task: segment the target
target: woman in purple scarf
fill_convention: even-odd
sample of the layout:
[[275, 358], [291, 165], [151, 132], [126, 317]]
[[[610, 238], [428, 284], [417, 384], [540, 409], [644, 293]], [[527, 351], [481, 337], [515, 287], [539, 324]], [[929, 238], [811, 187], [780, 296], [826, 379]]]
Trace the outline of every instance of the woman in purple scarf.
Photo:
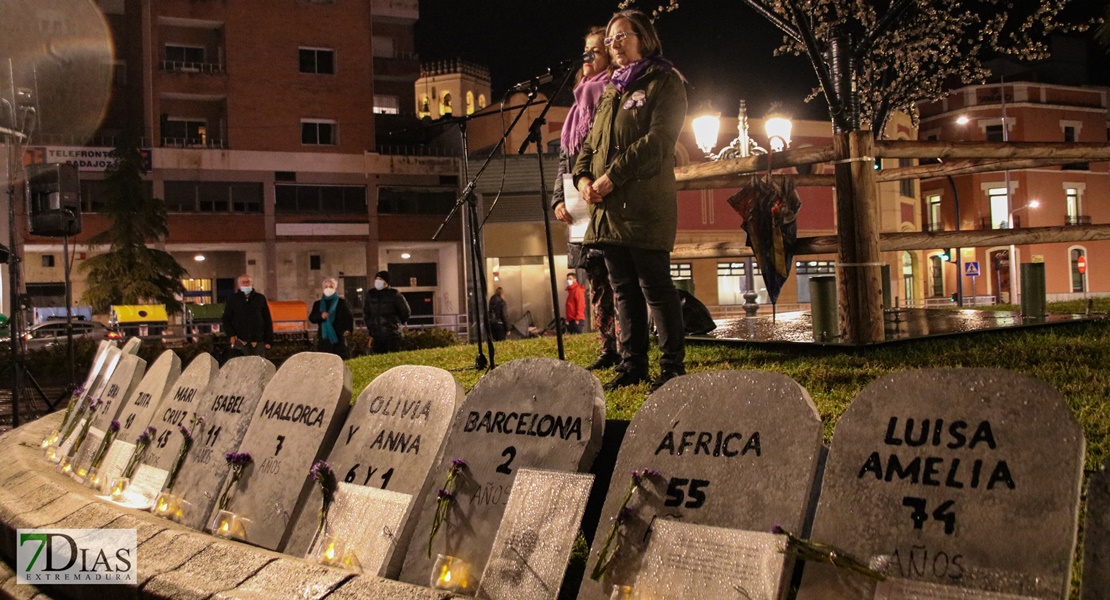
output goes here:
[[[562, 128], [559, 168], [554, 187], [552, 207], [556, 218], [568, 223], [574, 221], [566, 209], [563, 176], [571, 172], [584, 139], [590, 130], [599, 100], [609, 80], [610, 59], [604, 43], [605, 27], [594, 27], [585, 37], [585, 53], [593, 57], [583, 63], [577, 76], [574, 92], [575, 101]], [[584, 249], [580, 242], [568, 242], [568, 269], [585, 269], [589, 284], [591, 307], [601, 343], [601, 355], [587, 368], [591, 370], [616, 366], [620, 361], [616, 337], [614, 297], [603, 255], [599, 249]]]

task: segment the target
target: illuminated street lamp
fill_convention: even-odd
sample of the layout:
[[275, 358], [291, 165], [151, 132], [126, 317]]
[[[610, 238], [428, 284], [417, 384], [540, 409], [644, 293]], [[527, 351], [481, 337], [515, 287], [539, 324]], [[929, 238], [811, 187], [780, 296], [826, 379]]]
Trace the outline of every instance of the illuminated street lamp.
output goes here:
[[765, 129], [769, 140], [769, 144], [773, 152], [780, 152], [790, 147], [791, 139], [792, 123], [790, 119], [782, 113], [774, 112], [766, 117], [764, 123]]

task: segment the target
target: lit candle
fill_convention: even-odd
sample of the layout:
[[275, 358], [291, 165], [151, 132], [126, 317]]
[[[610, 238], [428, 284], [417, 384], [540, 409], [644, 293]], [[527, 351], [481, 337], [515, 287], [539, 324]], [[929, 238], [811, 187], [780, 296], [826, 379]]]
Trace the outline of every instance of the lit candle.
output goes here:
[[213, 534], [219, 537], [230, 538], [238, 534], [240, 526], [239, 516], [231, 511], [221, 510], [214, 521], [211, 530]]
[[430, 587], [451, 591], [465, 591], [469, 585], [468, 576], [469, 565], [464, 561], [456, 557], [441, 555], [437, 556]]
[[110, 491], [110, 499], [117, 501], [121, 501], [123, 498], [129, 483], [127, 478], [123, 477], [119, 477], [113, 481]]

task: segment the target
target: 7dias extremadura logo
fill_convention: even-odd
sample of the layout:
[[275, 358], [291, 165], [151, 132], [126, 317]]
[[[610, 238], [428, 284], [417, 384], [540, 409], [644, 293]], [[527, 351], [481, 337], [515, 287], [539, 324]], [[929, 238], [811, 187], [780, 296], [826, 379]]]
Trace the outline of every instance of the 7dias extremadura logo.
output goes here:
[[137, 540], [135, 529], [18, 529], [17, 534], [17, 582], [21, 584], [135, 584], [137, 580], [135, 563]]

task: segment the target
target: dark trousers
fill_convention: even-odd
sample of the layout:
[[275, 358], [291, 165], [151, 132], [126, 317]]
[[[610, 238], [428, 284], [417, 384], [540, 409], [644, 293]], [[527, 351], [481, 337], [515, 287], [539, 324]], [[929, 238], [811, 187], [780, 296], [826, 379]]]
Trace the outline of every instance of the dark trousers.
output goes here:
[[322, 337], [318, 338], [317, 351], [327, 353], [332, 353], [337, 355], [346, 360], [349, 358], [349, 351], [346, 345], [344, 337], [340, 336], [338, 343], [333, 343]]
[[380, 354], [401, 351], [401, 338], [398, 336], [376, 336], [372, 338], [371, 347], [372, 354]]
[[506, 339], [507, 333], [505, 324], [501, 322], [490, 322], [490, 332], [491, 336], [494, 341], [502, 341]]
[[610, 282], [608, 270], [603, 256], [595, 251], [588, 254], [585, 265], [589, 288], [591, 307], [593, 314], [595, 327], [599, 333], [602, 354], [617, 354], [617, 337], [616, 314], [614, 304], [614, 293]]
[[235, 344], [231, 348], [231, 356], [254, 356], [267, 357], [268, 351], [264, 342], [247, 342], [241, 339], [237, 339]]
[[566, 320], [566, 329], [568, 334], [579, 334], [583, 333], [584, 329], [585, 321], [583, 320]]
[[622, 246], [603, 246], [604, 255], [615, 297], [615, 305], [620, 326], [620, 351], [622, 359], [621, 370], [647, 370], [649, 345], [648, 314], [649, 309], [658, 332], [661, 353], [660, 368], [684, 374], [684, 326], [679, 298], [670, 276], [670, 253], [666, 251], [635, 249]]

